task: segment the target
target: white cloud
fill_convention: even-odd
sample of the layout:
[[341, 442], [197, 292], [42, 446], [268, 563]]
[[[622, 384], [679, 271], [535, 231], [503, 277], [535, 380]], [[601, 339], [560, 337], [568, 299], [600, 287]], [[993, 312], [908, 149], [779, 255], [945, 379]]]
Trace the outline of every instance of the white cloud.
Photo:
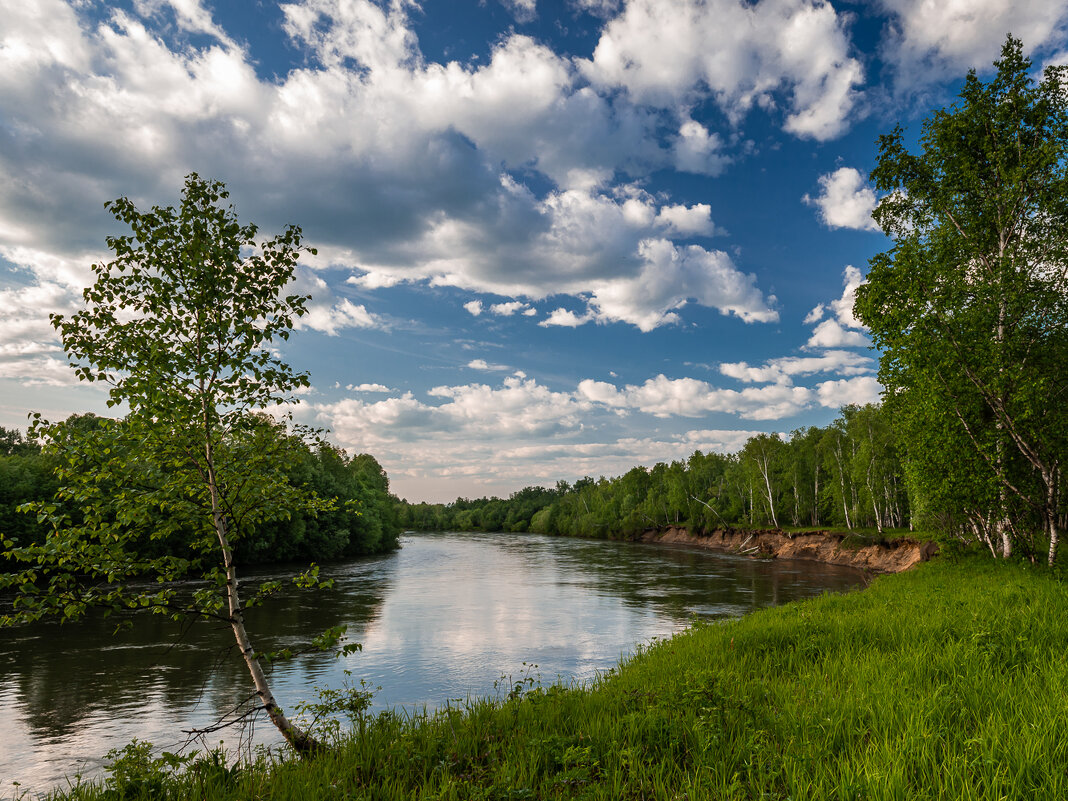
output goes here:
[[1062, 47], [1068, 23], [1068, 6], [1061, 2], [1040, 0], [975, 0], [948, 2], [931, 2], [927, 0], [879, 0], [879, 5], [892, 17], [883, 43], [883, 56], [895, 68], [899, 89], [905, 90], [950, 76], [958, 77], [969, 69], [985, 72], [999, 54], [1007, 33], [1012, 32], [1030, 51]]
[[771, 383], [790, 384], [795, 376], [803, 376], [825, 373], [850, 376], [872, 373], [874, 362], [870, 357], [852, 351], [830, 350], [818, 356], [802, 357], [783, 357], [770, 360], [760, 367], [750, 366], [747, 362], [727, 363], [721, 364], [719, 369], [722, 374], [746, 383]]
[[523, 23], [529, 22], [536, 18], [537, 14], [536, 9], [536, 0], [500, 0], [509, 10], [518, 22]]
[[691, 378], [670, 379], [661, 374], [638, 385], [627, 385], [621, 389], [607, 382], [585, 380], [578, 385], [578, 395], [588, 401], [617, 409], [634, 409], [660, 418], [679, 417], [699, 417], [718, 412], [736, 414], [746, 419], [761, 420], [778, 419], [792, 415], [807, 407], [813, 400], [812, 389], [776, 384], [739, 391], [714, 387], [707, 382]]
[[836, 319], [827, 319], [818, 324], [804, 347], [808, 349], [817, 348], [865, 347], [872, 343], [859, 331], [846, 329]]
[[568, 0], [573, 7], [586, 11], [595, 16], [606, 18], [611, 16], [617, 12], [620, 4], [620, 0]]
[[805, 204], [816, 207], [824, 224], [831, 228], [846, 228], [860, 230], [879, 231], [878, 227], [871, 215], [877, 204], [877, 199], [874, 191], [860, 172], [854, 168], [842, 167], [833, 172], [819, 176], [820, 194], [814, 198], [806, 194], [802, 199]]
[[[872, 342], [864, 335], [867, 330], [855, 316], [853, 312], [857, 289], [865, 281], [859, 269], [848, 264], [843, 273], [843, 294], [825, 306], [821, 304], [814, 308], [805, 318], [805, 323], [810, 324], [819, 321], [804, 348], [809, 349], [820, 348], [869, 347]], [[828, 319], [822, 320], [825, 309], [830, 311], [834, 316]]]
[[694, 236], [711, 236], [717, 231], [711, 219], [711, 207], [707, 204], [695, 204], [688, 207], [683, 204], [662, 207], [654, 220], [656, 224], [663, 226], [669, 233], [685, 237]]
[[776, 105], [776, 96], [784, 93], [786, 110], [785, 129], [797, 135], [825, 140], [843, 133], [864, 75], [860, 63], [852, 56], [843, 18], [839, 17], [830, 3], [822, 0], [767, 0], [755, 4], [734, 0], [679, 0], [668, 4], [654, 0], [631, 0], [621, 14], [606, 25], [591, 61], [583, 63], [586, 74], [598, 85], [624, 88], [636, 101], [683, 108], [708, 91], [727, 115], [738, 121], [755, 105], [770, 109]]
[[378, 317], [369, 312], [363, 304], [356, 305], [347, 299], [342, 299], [331, 306], [310, 304], [308, 314], [295, 323], [295, 329], [308, 328], [319, 331], [335, 337], [340, 330], [347, 328], [367, 328], [382, 327], [382, 322]]
[[855, 377], [857, 378], [836, 380], [823, 382], [817, 385], [816, 391], [820, 404], [825, 407], [835, 409], [848, 404], [864, 405], [870, 403], [876, 403], [880, 401], [882, 387], [875, 378], [868, 376]]
[[583, 325], [593, 318], [589, 315], [580, 316], [571, 311], [561, 307], [553, 310], [547, 318], [537, 324], [542, 327], [569, 327], [573, 328]]
[[863, 325], [855, 316], [853, 310], [857, 290], [864, 282], [863, 275], [859, 269], [851, 265], [847, 265], [843, 273], [843, 292], [840, 298], [830, 302], [829, 307], [834, 313], [838, 321], [845, 327], [856, 329], [864, 329]]
[[134, 6], [138, 14], [146, 17], [160, 15], [164, 7], [169, 7], [173, 12], [179, 28], [184, 31], [205, 34], [213, 37], [223, 44], [233, 47], [233, 42], [219, 26], [215, 24], [209, 11], [204, 8], [198, 0], [134, 0]]
[[680, 126], [674, 145], [675, 163], [676, 168], [682, 171], [713, 176], [719, 176], [733, 160], [723, 153], [724, 142], [718, 134], [712, 133], [703, 125], [691, 119], [686, 119]]
[[435, 387], [423, 401], [410, 393], [373, 402], [350, 398], [333, 403], [310, 403], [298, 408], [297, 413], [332, 430], [331, 438], [347, 448], [375, 453], [390, 475], [394, 490], [410, 497], [437, 496], [441, 501], [472, 492], [473, 485], [507, 492], [536, 480], [551, 484], [561, 477], [571, 480], [582, 475], [619, 475], [635, 465], [687, 458], [694, 450], [732, 452], [758, 431], [696, 428], [664, 433], [630, 433], [641, 428], [633, 419], [622, 425], [620, 411], [642, 412], [663, 420], [680, 417], [701, 417], [719, 409], [754, 420], [775, 420], [834, 397], [860, 397], [859, 385], [826, 383], [825, 389], [771, 386], [738, 392], [718, 389], [703, 382], [659, 376], [638, 385], [617, 386], [593, 380], [581, 381], [574, 392], [556, 392], [518, 373], [493, 386], [478, 383]]
[[695, 245], [678, 248], [666, 239], [646, 239], [641, 242], [638, 251], [644, 262], [637, 276], [629, 280], [616, 280], [595, 284], [590, 304], [598, 320], [629, 322], [645, 332], [662, 325], [676, 322], [680, 319], [675, 312], [692, 299], [705, 306], [717, 308], [724, 314], [733, 314], [746, 322], [775, 322], [779, 314], [770, 306], [776, 302], [774, 297], [765, 298], [757, 288], [755, 276], [740, 274], [727, 254], [721, 251], [710, 251]]
[[500, 387], [477, 384], [434, 387], [427, 394], [441, 403], [423, 403], [410, 393], [376, 402], [348, 399], [332, 404], [319, 404], [310, 406], [343, 440], [363, 443], [360, 447], [374, 449], [377, 445], [405, 441], [418, 441], [430, 435], [444, 447], [450, 441], [468, 443], [483, 437], [488, 439], [506, 436], [538, 436], [575, 429], [579, 424], [578, 414], [583, 408], [569, 393], [552, 392], [532, 379], [510, 376], [504, 379]]
[[496, 364], [492, 364], [483, 359], [475, 359], [470, 361], [467, 365], [468, 368], [483, 371], [509, 371], [511, 368], [506, 365]]
[[476, 317], [480, 316], [483, 310], [483, 305], [481, 301], [477, 300], [474, 300], [463, 304], [463, 308], [469, 312], [472, 315]]
[[394, 391], [387, 386], [377, 383], [363, 383], [356, 385], [350, 384], [345, 387], [347, 391], [370, 393], [388, 393]]
[[[372, 290], [414, 280], [535, 301], [556, 294], [587, 298], [598, 321], [634, 324], [645, 330], [677, 320], [679, 307], [691, 301], [751, 320], [775, 319], [768, 300], [721, 252], [688, 250], [671, 256], [659, 239], [716, 232], [705, 207], [664, 203], [617, 181], [619, 175], [644, 175], [677, 162], [686, 169], [715, 174], [727, 160], [721, 139], [677, 109], [643, 108], [610, 87], [591, 86], [572, 61], [529, 37], [509, 33], [496, 44], [486, 64], [435, 63], [424, 58], [407, 19], [410, 4], [315, 0], [284, 4], [285, 31], [310, 54], [308, 65], [268, 81], [258, 79], [251, 55], [225, 37], [202, 5], [189, 0], [144, 0], [135, 8], [152, 19], [116, 10], [103, 23], [93, 23], [59, 0], [14, 5], [0, 34], [0, 106], [12, 132], [0, 157], [0, 249], [34, 251], [46, 258], [63, 258], [99, 243], [102, 231], [113, 230], [102, 203], [126, 193], [140, 205], [172, 201], [183, 175], [192, 169], [228, 180], [238, 212], [270, 232], [298, 215], [321, 254], [307, 265], [350, 267], [353, 285]], [[381, 324], [367, 307], [339, 300], [302, 323], [333, 334], [345, 327]], [[151, 25], [166, 10], [187, 30], [215, 36], [213, 45], [170, 50]], [[535, 170], [550, 181], [540, 197], [508, 175], [508, 170]], [[677, 292], [656, 278], [661, 260], [684, 281]], [[675, 141], [660, 144], [656, 136], [666, 123], [679, 127]]]
[[807, 314], [803, 320], [803, 323], [807, 325], [814, 324], [818, 322], [822, 319], [826, 309], [824, 304], [821, 303], [816, 306]]
[[18, 378], [21, 385], [32, 386], [70, 387], [80, 384], [78, 376], [65, 359], [60, 359], [53, 356], [34, 356], [34, 357], [0, 364], [0, 378]]
[[298, 266], [291, 288], [293, 292], [312, 296], [307, 305], [307, 314], [293, 321], [296, 330], [307, 329], [319, 331], [331, 336], [336, 336], [342, 330], [349, 328], [369, 328], [384, 327], [383, 321], [377, 316], [368, 311], [364, 304], [355, 305], [348, 298], [336, 299], [325, 281], [302, 266]]
[[494, 314], [500, 316], [511, 316], [520, 311], [527, 312], [527, 304], [521, 301], [513, 301], [495, 304], [490, 305], [490, 311]]

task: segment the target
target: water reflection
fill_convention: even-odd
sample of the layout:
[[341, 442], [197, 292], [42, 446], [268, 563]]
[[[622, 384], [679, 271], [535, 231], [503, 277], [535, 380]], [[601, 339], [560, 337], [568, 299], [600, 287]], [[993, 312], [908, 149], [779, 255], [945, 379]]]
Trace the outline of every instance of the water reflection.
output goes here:
[[[297, 648], [326, 627], [347, 624], [351, 638], [363, 644], [363, 650], [340, 661], [324, 655], [307, 656], [273, 666], [274, 691], [285, 706], [314, 696], [313, 685], [341, 686], [346, 669], [382, 688], [375, 706], [432, 707], [451, 699], [492, 693], [499, 676], [519, 676], [525, 663], [537, 664], [542, 679], [584, 680], [613, 665], [637, 643], [671, 634], [693, 619], [737, 616], [750, 610], [857, 585], [864, 577], [856, 570], [813, 563], [767, 562], [676, 547], [633, 545], [506, 534], [436, 534], [405, 537], [400, 553], [324, 567], [323, 574], [336, 580], [334, 589], [316, 593], [288, 592], [248, 615], [259, 649]], [[99, 767], [99, 756], [135, 737], [168, 746], [180, 741], [180, 730], [209, 725], [250, 692], [248, 675], [234, 650], [229, 627], [201, 623], [182, 631], [162, 618], [141, 618], [134, 629], [111, 636], [115, 622], [96, 618], [73, 625], [46, 624], [0, 631], [0, 717], [11, 722], [0, 758], [0, 795], [15, 781], [45, 790], [84, 764], [89, 774]], [[273, 731], [262, 723], [255, 732], [256, 742], [275, 742]], [[252, 578], [266, 581], [281, 571], [265, 571]]]

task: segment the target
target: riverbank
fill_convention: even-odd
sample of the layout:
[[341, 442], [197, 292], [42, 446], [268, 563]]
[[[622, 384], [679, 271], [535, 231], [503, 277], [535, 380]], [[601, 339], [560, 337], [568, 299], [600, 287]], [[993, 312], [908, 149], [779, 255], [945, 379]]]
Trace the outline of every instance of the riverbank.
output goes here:
[[777, 529], [718, 528], [707, 532], [693, 532], [687, 527], [669, 527], [645, 530], [638, 538], [640, 542], [681, 544], [713, 550], [771, 558], [810, 560], [853, 567], [879, 573], [899, 573], [928, 560], [938, 552], [937, 543], [905, 537], [887, 539], [864, 537], [821, 530], [792, 533]]
[[[702, 625], [643, 649], [618, 670], [585, 689], [534, 686], [519, 680], [510, 697], [410, 719], [390, 714], [361, 719], [333, 753], [310, 764], [266, 761], [234, 772], [203, 764], [172, 779], [160, 765], [157, 778], [127, 771], [114, 786], [111, 798], [295, 799], [300, 798], [404, 799], [752, 799], [1068, 798], [1068, 665], [1062, 657], [1068, 638], [1068, 588], [1043, 570], [977, 558], [955, 562], [939, 559], [902, 574], [878, 576], [865, 591], [834, 595], [760, 611], [729, 623]], [[104, 799], [102, 789], [82, 787], [64, 796], [73, 799]]]

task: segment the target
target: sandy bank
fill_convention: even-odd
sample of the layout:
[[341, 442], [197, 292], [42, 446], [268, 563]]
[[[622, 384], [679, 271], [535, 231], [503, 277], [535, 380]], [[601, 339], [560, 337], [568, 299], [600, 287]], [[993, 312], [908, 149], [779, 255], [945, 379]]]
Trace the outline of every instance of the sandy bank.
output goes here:
[[896, 573], [906, 570], [928, 559], [939, 550], [935, 543], [902, 538], [868, 543], [851, 538], [849, 543], [844, 545], [845, 535], [821, 531], [791, 534], [779, 530], [717, 529], [707, 532], [695, 532], [679, 527], [646, 530], [638, 539], [642, 542], [684, 544], [715, 550], [748, 554], [765, 558], [802, 559], [855, 567], [878, 572]]

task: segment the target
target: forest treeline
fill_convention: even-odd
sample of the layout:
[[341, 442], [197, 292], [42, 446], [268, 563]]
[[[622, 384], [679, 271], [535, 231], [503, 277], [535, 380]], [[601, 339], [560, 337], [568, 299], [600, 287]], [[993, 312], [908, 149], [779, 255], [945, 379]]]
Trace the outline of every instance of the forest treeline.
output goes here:
[[627, 538], [647, 529], [676, 525], [708, 530], [726, 526], [819, 527], [885, 530], [911, 527], [912, 521], [898, 444], [881, 405], [844, 406], [839, 417], [826, 427], [802, 427], [785, 438], [770, 433], [751, 437], [739, 452], [732, 454], [694, 452], [686, 461], [661, 462], [650, 468], [639, 466], [616, 478], [583, 478], [572, 484], [561, 480], [554, 488], [526, 487], [505, 499], [494, 497], [471, 500], [462, 498], [448, 504], [398, 502], [397, 517], [402, 527], [415, 530], [506, 531], [612, 538]]
[[[237, 559], [242, 565], [299, 561], [326, 561], [396, 549], [401, 528], [396, 517], [396, 499], [390, 495], [387, 474], [370, 453], [350, 457], [326, 441], [312, 445], [265, 419], [260, 436], [287, 439], [285, 475], [291, 484], [307, 488], [323, 499], [335, 499], [334, 508], [313, 515], [297, 511], [287, 519], [260, 524], [252, 535], [238, 540], [234, 549]], [[61, 482], [56, 473], [58, 459], [52, 448], [28, 440], [19, 430], [0, 427], [0, 536], [18, 545], [43, 542], [48, 527], [33, 515], [18, 510], [21, 504], [54, 498]], [[160, 518], [137, 521], [144, 532], [143, 553], [147, 556], [184, 556], [182, 538], [176, 534], [162, 538], [152, 536], [166, 511], [156, 511]], [[89, 414], [71, 416], [63, 425], [69, 428], [99, 427], [109, 420]], [[0, 561], [0, 571], [8, 567]]]

